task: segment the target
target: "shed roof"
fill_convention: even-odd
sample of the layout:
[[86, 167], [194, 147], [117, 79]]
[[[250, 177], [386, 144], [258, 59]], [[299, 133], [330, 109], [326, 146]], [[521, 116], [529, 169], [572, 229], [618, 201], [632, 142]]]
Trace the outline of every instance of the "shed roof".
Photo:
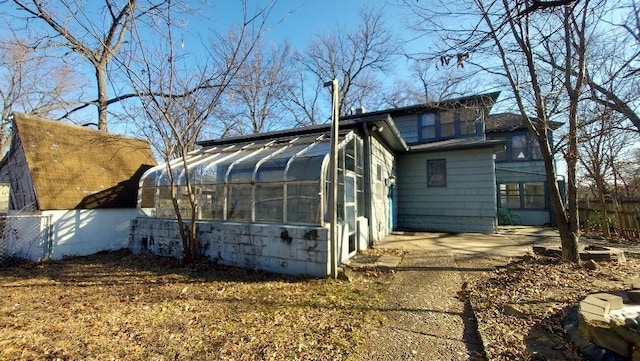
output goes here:
[[14, 114], [14, 136], [18, 136], [24, 151], [27, 166], [31, 175], [35, 192], [40, 210], [91, 208], [122, 208], [135, 207], [138, 181], [143, 172], [156, 164], [149, 143], [143, 140], [112, 134], [23, 114]]

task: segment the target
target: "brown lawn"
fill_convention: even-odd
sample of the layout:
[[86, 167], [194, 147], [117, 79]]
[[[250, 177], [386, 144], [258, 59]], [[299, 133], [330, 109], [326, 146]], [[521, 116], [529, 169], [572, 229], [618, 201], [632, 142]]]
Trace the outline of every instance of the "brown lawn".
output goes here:
[[381, 283], [369, 275], [362, 277], [356, 276], [353, 282], [288, 277], [212, 265], [185, 267], [173, 260], [147, 256], [133, 256], [126, 252], [112, 252], [57, 262], [0, 269], [0, 360], [187, 360], [210, 359], [241, 360], [268, 359], [357, 359], [358, 348], [362, 346], [368, 325], [380, 322], [382, 317], [374, 307], [380, 300]]

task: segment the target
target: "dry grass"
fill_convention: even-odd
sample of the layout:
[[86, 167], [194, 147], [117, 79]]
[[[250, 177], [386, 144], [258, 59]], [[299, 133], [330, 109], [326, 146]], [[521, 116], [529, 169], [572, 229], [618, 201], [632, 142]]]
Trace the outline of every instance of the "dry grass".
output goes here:
[[368, 326], [381, 321], [374, 305], [380, 301], [380, 278], [356, 274], [353, 282], [286, 277], [212, 265], [187, 268], [171, 260], [148, 256], [133, 256], [126, 252], [113, 252], [52, 263], [0, 269], [0, 360], [15, 360], [234, 360], [357, 359], [358, 348], [363, 344]]
[[583, 359], [565, 331], [563, 324], [566, 316], [579, 301], [591, 293], [624, 290], [623, 280], [640, 275], [640, 258], [629, 258], [625, 263], [611, 262], [598, 262], [598, 268], [591, 270], [579, 265], [559, 262], [557, 258], [541, 257], [524, 257], [503, 268], [500, 268], [473, 282], [469, 288], [469, 296], [479, 323], [479, 332], [485, 344], [485, 352], [490, 360], [578, 360]]

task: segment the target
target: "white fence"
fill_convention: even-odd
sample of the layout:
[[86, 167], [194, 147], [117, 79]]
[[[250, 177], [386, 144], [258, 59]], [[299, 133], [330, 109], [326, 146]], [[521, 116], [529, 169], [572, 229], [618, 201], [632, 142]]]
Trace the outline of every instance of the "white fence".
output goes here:
[[0, 217], [0, 233], [2, 237], [0, 240], [0, 266], [11, 266], [18, 263], [26, 261], [40, 261], [47, 260], [49, 256], [51, 248], [51, 217], [47, 215], [31, 214], [24, 214], [22, 215], [10, 215]]

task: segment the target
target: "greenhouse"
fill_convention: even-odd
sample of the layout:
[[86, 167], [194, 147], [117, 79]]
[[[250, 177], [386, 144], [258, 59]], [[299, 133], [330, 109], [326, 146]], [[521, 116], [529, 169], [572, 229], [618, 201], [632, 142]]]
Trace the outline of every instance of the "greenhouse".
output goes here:
[[[185, 161], [178, 159], [168, 165], [162, 164], [147, 171], [140, 180], [139, 197], [139, 216], [175, 219], [176, 215], [171, 196], [172, 184], [176, 187], [177, 200], [182, 217], [189, 220], [191, 209], [187, 189], [189, 182], [197, 198], [196, 220], [206, 220], [322, 226], [327, 216], [330, 182], [329, 162], [330, 140], [327, 135], [321, 135], [295, 137], [288, 139], [266, 140], [247, 143], [205, 148], [192, 152]], [[338, 212], [341, 222], [347, 222], [353, 231], [357, 214], [357, 200], [363, 203], [363, 161], [362, 140], [351, 131], [340, 136], [338, 162]]]
[[329, 128], [315, 128], [217, 140], [205, 142], [202, 148], [192, 152], [186, 157], [150, 169], [141, 177], [138, 193], [138, 216], [131, 222], [130, 237], [130, 250], [135, 253], [151, 253], [167, 256], [181, 257], [182, 246], [174, 202], [176, 201], [182, 219], [190, 222], [192, 208], [187, 187], [196, 199], [195, 214], [197, 238], [201, 247], [199, 254], [219, 263], [280, 273], [327, 277], [333, 260], [342, 263], [359, 250], [366, 249], [369, 244], [367, 219], [357, 209], [364, 209], [364, 172], [363, 139], [356, 131], [345, 129], [338, 138], [336, 222], [336, 249], [331, 245], [330, 224], [331, 174], [330, 159], [331, 141]]

